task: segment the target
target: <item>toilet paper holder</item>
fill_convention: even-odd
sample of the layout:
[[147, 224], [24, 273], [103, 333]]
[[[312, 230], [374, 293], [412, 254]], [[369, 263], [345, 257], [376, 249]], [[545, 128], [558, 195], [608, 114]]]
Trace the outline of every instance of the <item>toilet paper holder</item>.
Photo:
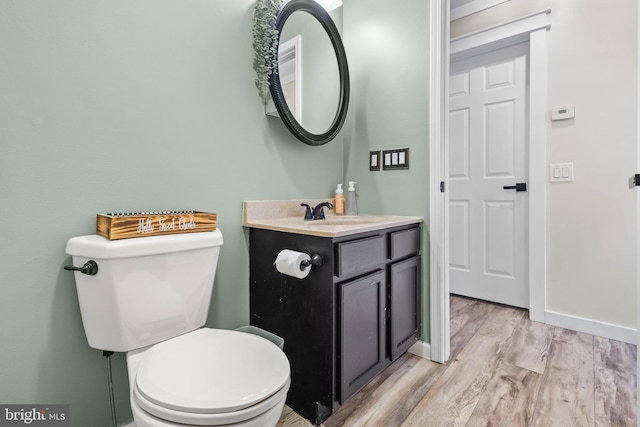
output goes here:
[[320, 267], [322, 264], [322, 260], [321, 256], [317, 254], [312, 254], [310, 260], [303, 260], [300, 265], [301, 270], [303, 270], [313, 265]]

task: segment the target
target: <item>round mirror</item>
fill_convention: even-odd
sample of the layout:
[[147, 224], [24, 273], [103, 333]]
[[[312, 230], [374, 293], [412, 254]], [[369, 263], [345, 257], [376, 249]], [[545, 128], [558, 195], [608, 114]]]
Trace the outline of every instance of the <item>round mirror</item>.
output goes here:
[[282, 7], [278, 15], [276, 25], [279, 35], [278, 72], [270, 75], [270, 91], [276, 108], [286, 127], [299, 139], [308, 145], [322, 145], [332, 140], [338, 134], [345, 120], [349, 99], [349, 78], [346, 56], [339, 32], [328, 13], [313, 0], [291, 0]]

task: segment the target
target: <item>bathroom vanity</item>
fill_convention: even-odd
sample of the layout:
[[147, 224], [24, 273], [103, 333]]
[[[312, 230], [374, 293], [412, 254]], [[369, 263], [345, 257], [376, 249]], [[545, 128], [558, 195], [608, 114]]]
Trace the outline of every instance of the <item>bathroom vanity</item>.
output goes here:
[[[290, 361], [292, 381], [286, 402], [294, 411], [318, 425], [419, 339], [421, 327], [420, 306], [421, 272], [421, 218], [376, 216], [338, 217], [330, 214], [325, 221], [303, 221], [301, 216], [258, 220], [248, 219], [245, 214], [245, 226], [249, 227], [250, 259], [250, 298], [251, 324], [281, 336], [285, 340], [284, 350]], [[280, 274], [272, 263], [283, 248], [320, 256], [323, 264], [312, 266], [309, 275], [302, 279]], [[297, 214], [302, 208], [292, 208]]]

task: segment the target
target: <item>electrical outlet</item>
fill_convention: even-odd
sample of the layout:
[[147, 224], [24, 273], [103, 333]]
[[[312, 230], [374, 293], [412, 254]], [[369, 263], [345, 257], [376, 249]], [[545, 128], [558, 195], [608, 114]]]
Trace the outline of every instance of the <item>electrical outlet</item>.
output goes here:
[[378, 171], [380, 170], [381, 160], [380, 151], [370, 151], [369, 164], [369, 170], [372, 171]]

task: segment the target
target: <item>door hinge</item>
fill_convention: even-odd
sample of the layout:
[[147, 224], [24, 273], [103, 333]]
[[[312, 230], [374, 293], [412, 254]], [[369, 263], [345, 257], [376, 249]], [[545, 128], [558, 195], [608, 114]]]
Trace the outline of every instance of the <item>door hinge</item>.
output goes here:
[[440, 184], [440, 191], [441, 193], [445, 192], [445, 185], [444, 181], [441, 181]]
[[635, 174], [633, 180], [634, 185], [636, 186], [640, 186], [640, 174]]

